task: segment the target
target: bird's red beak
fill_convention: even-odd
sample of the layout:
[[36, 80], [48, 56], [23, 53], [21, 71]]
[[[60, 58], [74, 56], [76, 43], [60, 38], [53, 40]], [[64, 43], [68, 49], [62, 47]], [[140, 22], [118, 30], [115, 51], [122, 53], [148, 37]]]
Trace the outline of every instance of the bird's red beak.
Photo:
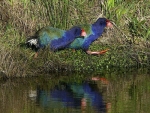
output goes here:
[[106, 22], [106, 26], [110, 28], [114, 27], [112, 26], [114, 25], [110, 22], [111, 21], [107, 19]]
[[84, 29], [82, 29], [81, 32], [81, 36], [85, 36], [83, 37], [87, 36], [87, 35]]

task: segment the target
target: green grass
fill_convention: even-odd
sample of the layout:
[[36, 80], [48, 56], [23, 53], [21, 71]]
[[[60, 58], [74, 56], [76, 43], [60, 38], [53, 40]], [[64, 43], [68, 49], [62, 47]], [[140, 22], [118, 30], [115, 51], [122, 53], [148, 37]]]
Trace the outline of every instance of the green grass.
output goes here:
[[[0, 17], [0, 35], [1, 39], [0, 42], [1, 46], [0, 51], [0, 67], [0, 71], [4, 72], [7, 76], [12, 77], [18, 77], [31, 75], [33, 76], [39, 74], [39, 73], [46, 74], [53, 72], [83, 72], [85, 71], [89, 73], [95, 72], [101, 72], [104, 70], [108, 70], [113, 67], [113, 68], [148, 67], [150, 66], [150, 27], [150, 21], [149, 19], [150, 15], [149, 8], [150, 2], [145, 0], [146, 2], [135, 0], [131, 2], [130, 0], [122, 1], [124, 0], [108, 0], [103, 2], [98, 0], [78, 0], [74, 1], [66, 0], [62, 1], [54, 0], [49, 1], [41, 0], [32, 1], [28, 0], [4, 0], [0, 2]], [[68, 29], [74, 25], [89, 23], [93, 23], [98, 17], [104, 17], [108, 18], [112, 20], [114, 24], [114, 29], [106, 31], [100, 39], [92, 44], [90, 50], [102, 50], [107, 48], [111, 49], [105, 55], [101, 56], [93, 56], [85, 54], [84, 52], [80, 50], [72, 53], [72, 50], [65, 50], [54, 53], [48, 50], [40, 51], [38, 59], [33, 59], [34, 52], [24, 47], [20, 46], [20, 43], [24, 43], [27, 37], [34, 35], [35, 32], [42, 27], [48, 25], [62, 29]]]

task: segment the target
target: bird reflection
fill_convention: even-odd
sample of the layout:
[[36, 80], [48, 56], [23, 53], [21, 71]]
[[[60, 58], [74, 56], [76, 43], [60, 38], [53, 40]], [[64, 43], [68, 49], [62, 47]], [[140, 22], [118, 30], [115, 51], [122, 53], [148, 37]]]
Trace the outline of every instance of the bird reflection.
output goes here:
[[95, 77], [90, 80], [86, 81], [85, 81], [79, 84], [75, 83], [67, 84], [69, 83], [61, 82], [57, 85], [51, 90], [47, 91], [42, 89], [43, 88], [38, 88], [37, 91], [37, 97], [36, 97], [38, 105], [42, 106], [43, 107], [50, 107], [50, 108], [54, 107], [58, 107], [58, 102], [62, 107], [71, 108], [80, 109], [83, 111], [89, 108], [89, 107], [97, 111], [99, 111], [105, 113], [107, 112], [107, 106], [108, 104], [104, 101], [102, 93], [99, 89], [96, 82], [99, 81], [103, 82], [104, 84], [108, 84], [108, 82], [106, 79], [100, 78], [95, 78]]

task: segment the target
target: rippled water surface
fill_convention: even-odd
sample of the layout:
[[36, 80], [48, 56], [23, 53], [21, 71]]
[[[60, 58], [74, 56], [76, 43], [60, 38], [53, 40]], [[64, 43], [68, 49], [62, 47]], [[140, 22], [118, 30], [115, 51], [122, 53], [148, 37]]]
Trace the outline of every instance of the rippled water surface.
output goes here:
[[21, 78], [9, 79], [4, 81], [0, 81], [0, 112], [3, 113], [149, 113], [150, 109], [149, 104], [150, 106], [150, 75], [147, 73], [134, 71], [129, 73], [128, 72], [122, 73], [109, 73], [101, 75], [72, 75], [52, 77], [25, 78], [19, 79]]

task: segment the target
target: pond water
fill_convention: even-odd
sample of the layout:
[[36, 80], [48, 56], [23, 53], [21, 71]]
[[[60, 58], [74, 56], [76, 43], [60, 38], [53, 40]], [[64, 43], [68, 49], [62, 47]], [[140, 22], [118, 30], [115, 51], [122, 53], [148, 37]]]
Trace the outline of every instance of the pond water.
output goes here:
[[3, 113], [149, 113], [150, 109], [149, 104], [150, 106], [150, 78], [148, 70], [135, 70], [128, 72], [114, 72], [97, 75], [79, 74], [72, 74], [60, 76], [53, 74], [53, 78], [51, 75], [47, 76], [40, 77], [26, 78], [16, 78], [5, 80], [0, 80], [0, 112]]

